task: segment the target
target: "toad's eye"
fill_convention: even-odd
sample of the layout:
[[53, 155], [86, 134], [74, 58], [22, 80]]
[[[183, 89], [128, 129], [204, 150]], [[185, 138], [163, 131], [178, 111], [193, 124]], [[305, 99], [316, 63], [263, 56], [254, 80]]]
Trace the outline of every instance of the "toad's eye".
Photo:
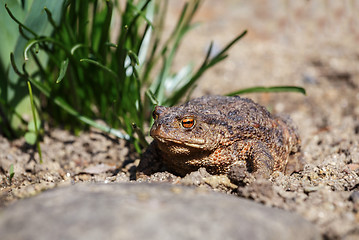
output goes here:
[[187, 118], [183, 118], [181, 121], [181, 124], [183, 128], [188, 129], [193, 128], [195, 124], [195, 119], [191, 117], [185, 117]]
[[159, 118], [160, 115], [164, 113], [167, 109], [167, 107], [161, 106], [156, 106], [153, 112], [152, 111], [152, 116], [155, 121]]
[[159, 114], [155, 111], [153, 111], [152, 114], [153, 119], [156, 121], [158, 118]]

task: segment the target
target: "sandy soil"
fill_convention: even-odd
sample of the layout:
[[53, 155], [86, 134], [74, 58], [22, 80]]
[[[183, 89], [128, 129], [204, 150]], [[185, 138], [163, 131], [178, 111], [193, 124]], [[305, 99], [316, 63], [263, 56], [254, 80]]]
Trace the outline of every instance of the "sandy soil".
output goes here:
[[[359, 9], [359, 1], [252, 1], [214, 1], [206, 0], [196, 18], [202, 25], [189, 34], [182, 46], [176, 62], [176, 69], [180, 69], [189, 59], [199, 65], [210, 42], [214, 39], [216, 51], [245, 29], [250, 33], [231, 50], [229, 58], [205, 74], [193, 93], [193, 97], [209, 94], [225, 94], [237, 89], [254, 86], [293, 85], [303, 86], [307, 92], [306, 96], [295, 93], [273, 93], [245, 95], [268, 107], [273, 113], [289, 113], [297, 125], [302, 139], [302, 147], [307, 164], [303, 172], [287, 176], [276, 174], [269, 180], [260, 180], [241, 187], [231, 184], [225, 176], [211, 176], [202, 169], [189, 175], [182, 179], [169, 173], [159, 173], [152, 177], [149, 181], [167, 181], [179, 184], [202, 186], [252, 199], [263, 204], [296, 212], [316, 225], [326, 239], [359, 239], [359, 52], [357, 45], [359, 38], [359, 19], [354, 17]], [[105, 182], [126, 182], [134, 179], [135, 170], [139, 157], [128, 143], [102, 134], [95, 130], [75, 137], [62, 129], [47, 129], [42, 144], [44, 163], [38, 164], [38, 154], [21, 139], [10, 143], [0, 136], [0, 173], [1, 185], [0, 206], [4, 207], [20, 198], [28, 197], [50, 188], [82, 181]], [[177, 14], [181, 5], [181, 1], [172, 1], [167, 28], [173, 25], [173, 15]], [[12, 162], [15, 167], [15, 175], [10, 185], [8, 171]]]

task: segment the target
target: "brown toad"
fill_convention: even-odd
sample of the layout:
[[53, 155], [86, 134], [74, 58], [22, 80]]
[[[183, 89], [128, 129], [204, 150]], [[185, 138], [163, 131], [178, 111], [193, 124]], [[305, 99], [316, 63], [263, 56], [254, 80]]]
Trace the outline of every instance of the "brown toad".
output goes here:
[[153, 113], [154, 123], [151, 129], [150, 134], [154, 140], [143, 157], [137, 169], [147, 175], [154, 172], [153, 168], [160, 169], [161, 162], [156, 162], [159, 158], [169, 170], [182, 176], [203, 167], [211, 174], [228, 174], [232, 169], [253, 173], [258, 176], [269, 177], [273, 171], [280, 171], [290, 173], [298, 169], [300, 162], [300, 139], [290, 120], [274, 116], [263, 107], [247, 98], [218, 96], [206, 96], [189, 101], [181, 106], [169, 107], [157, 106]]

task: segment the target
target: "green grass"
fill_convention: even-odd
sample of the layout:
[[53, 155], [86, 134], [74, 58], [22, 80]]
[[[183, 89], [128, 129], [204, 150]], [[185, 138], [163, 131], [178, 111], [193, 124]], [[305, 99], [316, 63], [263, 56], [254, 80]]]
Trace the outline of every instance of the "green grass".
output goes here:
[[14, 170], [14, 166], [12, 163], [10, 166], [8, 179], [9, 181], [9, 185], [13, 184], [12, 183], [12, 180], [15, 174]]
[[[151, 122], [151, 112], [155, 104], [171, 106], [176, 104], [191, 93], [196, 82], [204, 72], [226, 58], [231, 47], [246, 35], [246, 31], [242, 32], [225, 46], [219, 53], [212, 57], [212, 43], [197, 70], [190, 62], [177, 72], [173, 72], [172, 67], [180, 45], [184, 43], [186, 34], [197, 25], [192, 20], [200, 6], [201, 0], [188, 1], [181, 10], [176, 25], [167, 39], [163, 35], [165, 18], [169, 1], [142, 0], [138, 1], [127, 1], [121, 5], [114, 1], [83, 0], [49, 1], [33, 1], [32, 6], [27, 6], [28, 11], [27, 18], [20, 18], [14, 13], [19, 12], [16, 7], [26, 11], [26, 6], [6, 5], [9, 18], [18, 25], [17, 31], [19, 36], [8, 66], [5, 66], [8, 82], [1, 92], [0, 110], [7, 113], [1, 120], [8, 123], [8, 132], [14, 132], [18, 135], [28, 133], [35, 134], [35, 143], [39, 144], [40, 122], [46, 121], [53, 125], [58, 125], [76, 131], [92, 126], [123, 139], [132, 140], [138, 152], [147, 145], [142, 129]], [[255, 91], [305, 91], [297, 87], [256, 88]], [[23, 124], [29, 121], [24, 118], [25, 113], [32, 115], [34, 130]], [[23, 102], [32, 103], [23, 109], [19, 107]], [[245, 91], [238, 91], [233, 94], [253, 91], [253, 88]], [[18, 120], [16, 126], [13, 122], [14, 118]], [[27, 82], [27, 89], [23, 85]], [[113, 33], [118, 30], [118, 35]], [[6, 129], [1, 130], [6, 134]], [[39, 21], [38, 25], [33, 23]]]

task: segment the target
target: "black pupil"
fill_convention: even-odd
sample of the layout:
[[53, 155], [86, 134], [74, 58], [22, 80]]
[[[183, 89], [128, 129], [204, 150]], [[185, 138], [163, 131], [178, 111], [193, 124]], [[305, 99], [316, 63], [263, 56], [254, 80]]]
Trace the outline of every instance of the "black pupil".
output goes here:
[[182, 121], [182, 123], [183, 127], [187, 127], [188, 128], [193, 126], [194, 122], [194, 120], [192, 119], [186, 119]]

